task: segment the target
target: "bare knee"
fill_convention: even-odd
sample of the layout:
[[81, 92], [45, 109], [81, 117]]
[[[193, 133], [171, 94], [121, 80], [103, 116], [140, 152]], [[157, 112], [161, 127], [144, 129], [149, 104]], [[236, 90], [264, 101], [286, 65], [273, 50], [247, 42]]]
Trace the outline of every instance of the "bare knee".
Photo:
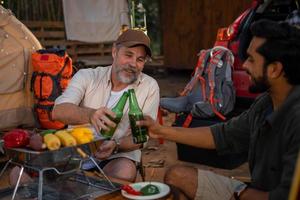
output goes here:
[[175, 191], [179, 191], [180, 194], [184, 194], [187, 198], [193, 199], [195, 196], [197, 188], [198, 182], [198, 171], [196, 168], [188, 166], [178, 165], [176, 165], [172, 167], [166, 172], [165, 179], [165, 183], [166, 183], [171, 186], [172, 190]]
[[[9, 175], [9, 181], [10, 185], [15, 186], [17, 182], [21, 171], [21, 168], [19, 167], [14, 167], [11, 171]], [[23, 172], [21, 177], [20, 180], [20, 184], [31, 182], [32, 180], [29, 176], [29, 175], [24, 172]]]
[[186, 171], [187, 167], [185, 166], [179, 165], [175, 165], [168, 169], [165, 175], [164, 179], [165, 183], [176, 186], [179, 183], [185, 180], [187, 180], [186, 173]]
[[104, 168], [104, 172], [108, 175], [112, 177], [120, 179], [131, 182], [135, 182], [134, 181], [136, 177], [137, 169], [136, 171], [136, 166], [134, 162], [126, 158], [119, 158], [114, 160], [113, 160], [107, 164]]

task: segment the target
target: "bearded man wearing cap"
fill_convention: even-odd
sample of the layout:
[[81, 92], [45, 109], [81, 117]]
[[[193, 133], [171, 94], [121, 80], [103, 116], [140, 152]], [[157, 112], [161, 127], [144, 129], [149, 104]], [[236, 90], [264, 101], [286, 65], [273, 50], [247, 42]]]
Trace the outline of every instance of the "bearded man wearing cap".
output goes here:
[[[135, 90], [137, 99], [143, 113], [156, 118], [159, 104], [159, 88], [157, 82], [152, 78], [142, 72], [147, 59], [151, 57], [150, 38], [141, 31], [129, 29], [121, 34], [113, 45], [112, 52], [113, 62], [111, 66], [86, 69], [81, 69], [75, 74], [65, 92], [56, 100], [52, 118], [61, 121], [69, 125], [77, 125], [90, 123], [95, 129], [98, 134], [101, 129], [106, 129], [115, 125], [107, 116], [115, 116], [111, 109], [115, 106], [124, 91], [132, 88]], [[112, 140], [107, 140], [100, 145], [95, 153], [95, 157], [102, 161], [99, 165], [103, 168], [104, 172], [109, 176], [133, 182], [136, 177], [136, 163], [141, 161], [141, 144], [134, 144], [132, 140], [128, 116], [128, 105], [126, 105], [124, 111], [124, 115], [115, 132]], [[83, 167], [86, 169], [90, 169], [89, 163], [85, 163]]]

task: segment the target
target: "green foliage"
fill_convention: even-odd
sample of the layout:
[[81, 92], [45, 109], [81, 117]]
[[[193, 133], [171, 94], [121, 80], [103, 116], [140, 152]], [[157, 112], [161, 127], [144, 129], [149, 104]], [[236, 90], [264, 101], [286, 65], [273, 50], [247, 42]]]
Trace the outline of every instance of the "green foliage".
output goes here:
[[8, 0], [4, 0], [4, 2], [3, 6], [6, 8], [11, 10], [15, 15], [18, 19], [28, 21], [63, 21], [63, 15], [62, 0]]
[[[161, 49], [162, 49], [162, 35], [160, 20], [160, 2], [159, 0], [128, 0], [130, 10], [132, 5], [131, 2], [134, 1], [135, 6], [136, 6], [140, 3], [142, 4], [146, 11], [147, 24], [147, 28], [148, 34], [151, 39], [151, 48], [153, 52], [154, 55], [161, 55], [162, 53]], [[143, 13], [139, 12], [136, 11], [138, 10], [136, 7], [135, 11], [135, 17], [136, 23], [135, 21], [136, 27], [142, 26], [140, 27], [144, 26], [142, 21], [143, 19]]]

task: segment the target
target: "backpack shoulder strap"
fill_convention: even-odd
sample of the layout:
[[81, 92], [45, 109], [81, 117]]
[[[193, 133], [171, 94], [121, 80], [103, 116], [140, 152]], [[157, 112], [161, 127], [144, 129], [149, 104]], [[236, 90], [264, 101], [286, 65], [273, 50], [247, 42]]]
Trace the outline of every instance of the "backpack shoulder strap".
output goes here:
[[67, 54], [64, 62], [64, 65], [57, 75], [60, 76], [61, 76], [61, 75], [69, 62], [70, 62], [70, 58]]
[[198, 54], [198, 59], [197, 64], [192, 74], [193, 76], [190, 82], [186, 85], [184, 89], [180, 94], [180, 96], [184, 96], [189, 92], [192, 90], [196, 83], [198, 79], [201, 81], [199, 78], [200, 78], [205, 70], [208, 61], [210, 57], [210, 49], [206, 49], [208, 50], [201, 50]]
[[[216, 68], [219, 67], [223, 67], [232, 66], [234, 61], [234, 58], [230, 50], [224, 47], [219, 46], [215, 46], [211, 51], [211, 55], [210, 63], [207, 70], [208, 71], [209, 89], [210, 87], [209, 94], [209, 101], [212, 107], [213, 111], [217, 116], [223, 120], [226, 120], [225, 116], [223, 116], [220, 112], [219, 113], [215, 107], [215, 89], [216, 83], [215, 76]], [[225, 70], [225, 76], [230, 77], [231, 80], [231, 69], [227, 70], [226, 68]], [[220, 97], [218, 98], [222, 99], [222, 95], [220, 92]]]
[[201, 50], [199, 54], [198, 53], [199, 58], [198, 56], [198, 62], [196, 67], [194, 71], [196, 75], [197, 72], [200, 75], [202, 75], [206, 67], [209, 60], [210, 56], [211, 49], [206, 49], [208, 50]]

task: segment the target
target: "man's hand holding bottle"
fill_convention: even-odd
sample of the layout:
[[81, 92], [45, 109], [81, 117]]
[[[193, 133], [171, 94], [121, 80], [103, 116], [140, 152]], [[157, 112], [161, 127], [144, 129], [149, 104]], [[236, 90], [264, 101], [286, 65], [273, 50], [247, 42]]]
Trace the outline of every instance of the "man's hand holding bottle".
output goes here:
[[[94, 127], [99, 134], [101, 129], [108, 130], [111, 128], [109, 127], [116, 127], [116, 123], [113, 123], [115, 122], [110, 119], [116, 117], [116, 115], [113, 111], [106, 107], [100, 107], [100, 108], [91, 113], [90, 118], [90, 122]], [[111, 117], [108, 117], [109, 116]]]
[[145, 115], [144, 118], [144, 120], [139, 121], [138, 120], [136, 124], [139, 126], [146, 126], [148, 129], [148, 133], [151, 138], [157, 139], [162, 138], [161, 131], [163, 128], [163, 126], [158, 123], [158, 122], [154, 120], [149, 116]]

